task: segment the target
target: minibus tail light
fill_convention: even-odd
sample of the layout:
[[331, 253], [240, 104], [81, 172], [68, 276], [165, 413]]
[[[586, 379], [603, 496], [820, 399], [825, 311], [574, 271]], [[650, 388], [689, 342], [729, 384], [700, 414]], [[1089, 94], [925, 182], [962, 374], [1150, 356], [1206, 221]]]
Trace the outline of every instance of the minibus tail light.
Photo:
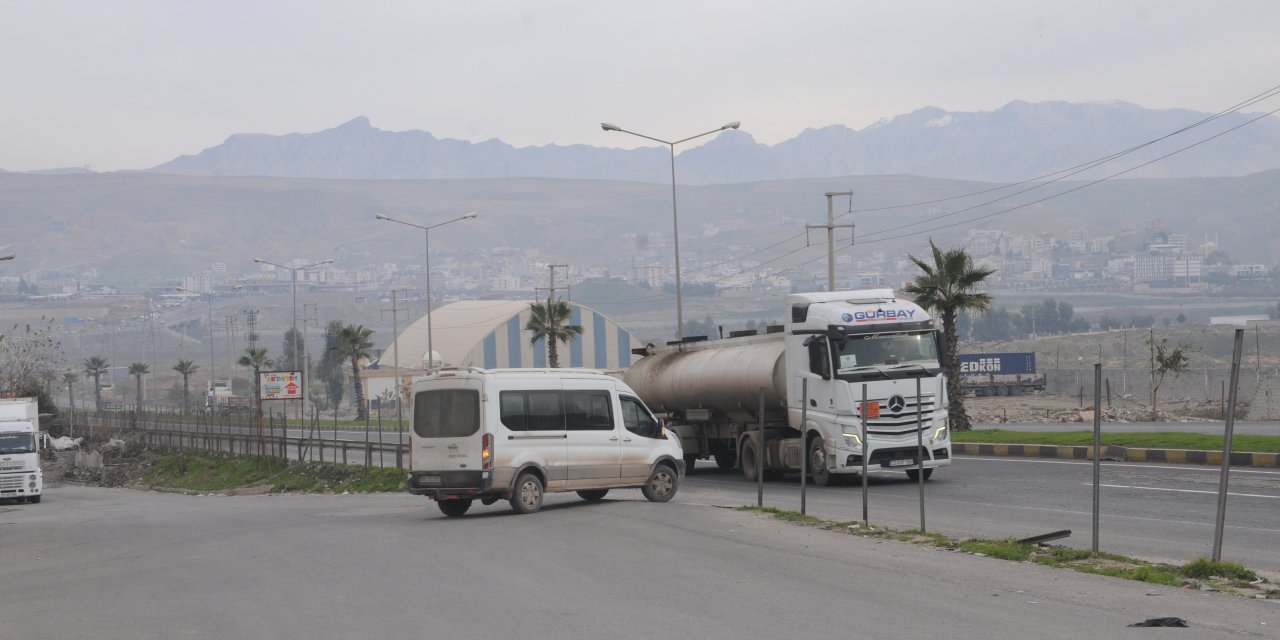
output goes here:
[[482, 470], [492, 470], [493, 466], [493, 436], [489, 433], [485, 433], [482, 442], [482, 450], [481, 454], [482, 462]]

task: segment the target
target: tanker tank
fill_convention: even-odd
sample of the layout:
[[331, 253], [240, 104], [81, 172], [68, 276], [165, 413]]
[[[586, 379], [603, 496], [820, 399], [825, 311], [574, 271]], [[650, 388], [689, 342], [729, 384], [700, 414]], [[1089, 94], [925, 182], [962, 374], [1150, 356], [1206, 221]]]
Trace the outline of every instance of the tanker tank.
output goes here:
[[784, 342], [782, 333], [703, 342], [698, 342], [652, 348], [625, 372], [624, 381], [652, 408], [659, 411], [686, 411], [692, 409], [709, 409], [731, 414], [746, 410], [755, 412], [760, 403], [760, 388], [764, 386], [766, 408], [784, 408], [786, 404]]

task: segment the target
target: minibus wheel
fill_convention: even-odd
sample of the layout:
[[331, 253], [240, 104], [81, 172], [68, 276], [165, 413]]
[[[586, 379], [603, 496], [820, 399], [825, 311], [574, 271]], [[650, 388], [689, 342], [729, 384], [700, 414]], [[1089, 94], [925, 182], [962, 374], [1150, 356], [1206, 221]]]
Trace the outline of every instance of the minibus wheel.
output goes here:
[[654, 469], [642, 487], [642, 493], [649, 500], [653, 502], [665, 502], [670, 500], [676, 493], [678, 486], [678, 474], [674, 469], [666, 464], [659, 464]]
[[542, 505], [543, 497], [543, 485], [537, 476], [528, 472], [523, 472], [517, 479], [510, 503], [513, 510], [520, 514], [530, 514], [539, 510]]
[[[905, 472], [911, 481], [919, 481], [919, 469], [910, 469]], [[924, 468], [924, 480], [929, 480], [933, 472], [934, 468]]]

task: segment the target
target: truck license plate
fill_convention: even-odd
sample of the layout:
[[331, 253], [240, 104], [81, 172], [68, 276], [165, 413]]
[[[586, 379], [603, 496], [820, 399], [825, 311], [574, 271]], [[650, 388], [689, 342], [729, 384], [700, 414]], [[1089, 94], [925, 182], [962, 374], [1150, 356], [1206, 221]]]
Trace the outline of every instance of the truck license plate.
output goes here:
[[441, 481], [441, 477], [438, 475], [420, 475], [419, 480], [420, 484], [439, 484]]
[[891, 460], [888, 462], [888, 466], [893, 467], [907, 466], [916, 464], [914, 459], [899, 459], [897, 460]]

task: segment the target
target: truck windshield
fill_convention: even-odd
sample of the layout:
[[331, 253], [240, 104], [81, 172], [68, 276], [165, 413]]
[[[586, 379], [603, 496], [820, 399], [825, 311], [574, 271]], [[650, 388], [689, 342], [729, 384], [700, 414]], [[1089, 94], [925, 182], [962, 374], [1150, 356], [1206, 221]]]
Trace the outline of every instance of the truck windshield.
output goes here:
[[29, 433], [0, 433], [0, 454], [12, 454], [33, 453], [36, 451], [34, 434]]
[[932, 330], [919, 332], [854, 335], [850, 337], [842, 347], [837, 344], [835, 358], [838, 375], [870, 372], [887, 377], [894, 372], [917, 372], [923, 371], [932, 375], [939, 367], [937, 348]]

